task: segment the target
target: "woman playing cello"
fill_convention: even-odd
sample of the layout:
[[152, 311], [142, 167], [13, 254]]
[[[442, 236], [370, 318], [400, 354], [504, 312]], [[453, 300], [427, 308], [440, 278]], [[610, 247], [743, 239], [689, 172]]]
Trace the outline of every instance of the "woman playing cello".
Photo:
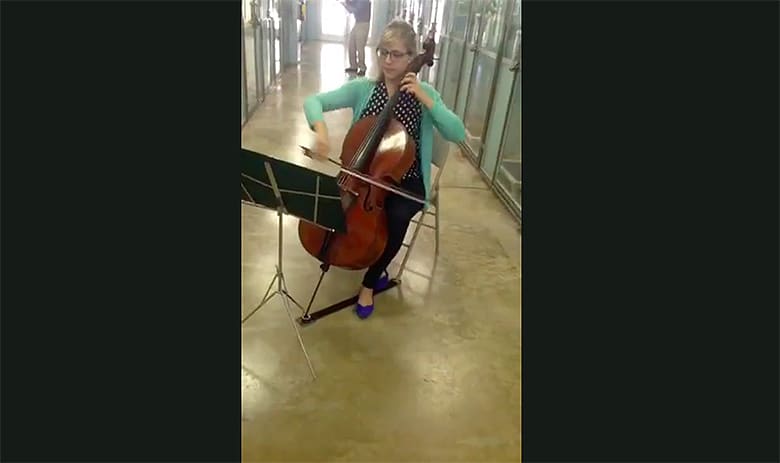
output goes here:
[[[379, 114], [390, 97], [396, 92], [401, 92], [393, 114], [416, 143], [416, 158], [412, 166], [403, 177], [399, 186], [419, 197], [429, 199], [431, 178], [433, 127], [447, 140], [456, 143], [465, 139], [465, 129], [462, 122], [442, 101], [437, 91], [427, 83], [418, 81], [414, 73], [406, 73], [407, 67], [417, 52], [416, 35], [411, 25], [401, 20], [393, 20], [384, 30], [377, 49], [378, 65], [378, 76], [374, 78], [357, 78], [332, 91], [312, 95], [305, 100], [304, 110], [308, 123], [315, 133], [316, 143], [313, 152], [314, 158], [325, 160], [330, 152], [328, 131], [323, 118], [323, 112], [352, 107], [353, 113], [352, 124], [367, 116]], [[375, 289], [382, 289], [388, 282], [386, 269], [401, 247], [411, 219], [424, 207], [419, 203], [392, 193], [385, 200], [384, 207], [387, 217], [387, 244], [381, 257], [366, 271], [358, 297], [356, 312], [361, 319], [367, 318], [374, 309], [373, 293]]]

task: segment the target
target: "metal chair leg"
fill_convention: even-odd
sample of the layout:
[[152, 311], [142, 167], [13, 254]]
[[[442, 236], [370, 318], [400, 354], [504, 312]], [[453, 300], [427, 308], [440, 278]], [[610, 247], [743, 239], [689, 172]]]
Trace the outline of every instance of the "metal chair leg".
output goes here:
[[437, 202], [435, 216], [435, 258], [438, 259], [439, 253], [440, 231], [439, 213], [438, 206], [438, 200]]
[[396, 275], [396, 279], [400, 280], [405, 269], [408, 259], [411, 254], [414, 245], [422, 224], [424, 220], [425, 212], [424, 210], [420, 216], [419, 222], [415, 226], [415, 228], [412, 239], [408, 246], [403, 260], [402, 261], [398, 274]]

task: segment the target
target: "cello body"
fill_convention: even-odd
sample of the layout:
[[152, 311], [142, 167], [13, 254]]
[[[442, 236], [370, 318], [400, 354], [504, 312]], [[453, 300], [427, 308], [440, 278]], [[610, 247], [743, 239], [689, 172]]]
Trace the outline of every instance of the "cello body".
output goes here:
[[[387, 221], [384, 209], [384, 201], [389, 192], [379, 187], [351, 178], [341, 190], [342, 202], [346, 217], [347, 233], [332, 233], [322, 228], [304, 221], [299, 221], [299, 238], [306, 251], [324, 263], [351, 270], [357, 270], [369, 267], [381, 256], [387, 241]], [[375, 152], [371, 153], [366, 163], [368, 167], [364, 173], [388, 183], [398, 183], [403, 175], [412, 165], [416, 151], [416, 144], [397, 120], [392, 119], [380, 141]], [[369, 116], [357, 122], [350, 130], [343, 143], [341, 160], [344, 165], [351, 165], [366, 135], [376, 123], [378, 116]]]

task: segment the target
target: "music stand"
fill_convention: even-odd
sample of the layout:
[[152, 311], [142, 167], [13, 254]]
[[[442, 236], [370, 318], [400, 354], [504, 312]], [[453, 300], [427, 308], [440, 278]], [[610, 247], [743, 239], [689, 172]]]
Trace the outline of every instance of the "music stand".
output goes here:
[[[248, 315], [242, 319], [242, 325], [276, 295], [281, 296], [286, 310], [312, 374], [316, 380], [316, 375], [297, 326], [290, 312], [289, 299], [303, 310], [290, 294], [287, 288], [282, 266], [283, 256], [283, 215], [290, 215], [318, 226], [330, 231], [346, 232], [346, 225], [336, 178], [303, 167], [242, 148], [241, 159], [241, 202], [251, 205], [276, 210], [278, 218], [278, 248], [276, 272], [260, 304]], [[278, 283], [276, 289], [271, 293], [274, 283]]]

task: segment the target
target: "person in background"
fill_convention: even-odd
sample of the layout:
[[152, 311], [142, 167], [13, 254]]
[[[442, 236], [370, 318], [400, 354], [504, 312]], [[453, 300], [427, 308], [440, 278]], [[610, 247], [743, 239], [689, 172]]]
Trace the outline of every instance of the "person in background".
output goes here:
[[[445, 104], [436, 90], [427, 83], [418, 81], [415, 74], [406, 72], [407, 67], [417, 54], [417, 44], [415, 32], [410, 24], [402, 20], [393, 20], [383, 31], [379, 45], [376, 50], [378, 63], [377, 76], [372, 78], [363, 77], [350, 80], [339, 88], [307, 97], [303, 109], [310, 128], [315, 132], [316, 140], [313, 154], [316, 159], [326, 160], [330, 151], [328, 130], [322, 113], [350, 107], [353, 113], [352, 125], [364, 117], [379, 114], [393, 94], [400, 91], [400, 97], [394, 111], [395, 117], [415, 141], [416, 149], [415, 161], [400, 183], [400, 187], [426, 200], [430, 200], [433, 131], [434, 127], [448, 142], [459, 143], [465, 139], [465, 128], [463, 122]], [[400, 249], [412, 218], [424, 207], [419, 203], [395, 194], [388, 194], [384, 206], [387, 217], [388, 239], [383, 255], [366, 271], [360, 288], [355, 312], [360, 319], [366, 319], [374, 310], [374, 291], [386, 288], [389, 281], [386, 269]]]
[[350, 14], [354, 15], [355, 23], [350, 33], [348, 41], [349, 57], [349, 67], [345, 69], [345, 72], [352, 73], [356, 73], [361, 76], [365, 74], [367, 68], [365, 61], [365, 48], [369, 31], [371, 18], [371, 0], [347, 0], [342, 3]]

